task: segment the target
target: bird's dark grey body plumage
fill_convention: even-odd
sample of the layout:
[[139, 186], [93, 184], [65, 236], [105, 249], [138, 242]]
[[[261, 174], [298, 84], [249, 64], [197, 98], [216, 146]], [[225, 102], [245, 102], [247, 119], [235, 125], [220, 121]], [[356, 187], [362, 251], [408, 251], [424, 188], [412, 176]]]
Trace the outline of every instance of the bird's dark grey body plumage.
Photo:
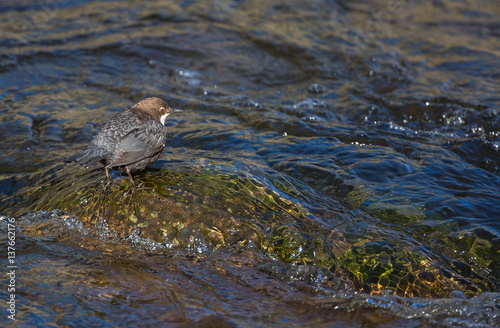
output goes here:
[[167, 106], [161, 98], [151, 97], [142, 100], [135, 105], [111, 117], [104, 125], [85, 150], [67, 159], [66, 162], [74, 161], [87, 167], [100, 163], [105, 164], [106, 174], [109, 178], [108, 169], [114, 169], [127, 172], [133, 185], [133, 180], [130, 172], [144, 169], [154, 163], [163, 151], [167, 134], [167, 128], [163, 125], [164, 121], [169, 114], [176, 111]]

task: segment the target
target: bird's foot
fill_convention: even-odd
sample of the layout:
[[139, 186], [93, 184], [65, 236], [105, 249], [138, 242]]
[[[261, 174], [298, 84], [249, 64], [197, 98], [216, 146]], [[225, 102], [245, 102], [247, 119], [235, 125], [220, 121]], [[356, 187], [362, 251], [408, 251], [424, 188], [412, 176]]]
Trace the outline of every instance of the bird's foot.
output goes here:
[[141, 182], [140, 184], [136, 186], [137, 185], [133, 184], [132, 185], [130, 189], [133, 190], [153, 190], [153, 188], [147, 187], [142, 187], [144, 184], [144, 182]]
[[107, 180], [102, 182], [105, 183], [102, 189], [103, 191], [107, 189], [111, 183], [113, 181], [110, 179], [105, 179]]
[[103, 191], [109, 188], [114, 184], [116, 184], [120, 182], [120, 178], [107, 178], [104, 180], [102, 180], [102, 182], [104, 185], [102, 188]]

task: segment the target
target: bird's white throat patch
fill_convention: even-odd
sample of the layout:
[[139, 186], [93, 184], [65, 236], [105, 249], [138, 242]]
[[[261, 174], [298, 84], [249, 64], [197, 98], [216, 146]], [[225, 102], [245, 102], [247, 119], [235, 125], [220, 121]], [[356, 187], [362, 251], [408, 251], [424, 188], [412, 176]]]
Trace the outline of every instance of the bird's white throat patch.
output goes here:
[[160, 122], [164, 125], [165, 125], [165, 121], [169, 114], [165, 114], [160, 117]]

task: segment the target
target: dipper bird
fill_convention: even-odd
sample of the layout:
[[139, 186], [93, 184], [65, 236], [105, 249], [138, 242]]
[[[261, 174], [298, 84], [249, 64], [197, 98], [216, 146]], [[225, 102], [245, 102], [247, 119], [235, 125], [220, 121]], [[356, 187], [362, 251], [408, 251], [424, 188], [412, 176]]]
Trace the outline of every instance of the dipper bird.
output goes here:
[[181, 109], [171, 109], [162, 99], [155, 97], [150, 97], [142, 100], [133, 106], [126, 109], [110, 118], [91, 141], [87, 148], [81, 152], [66, 159], [65, 163], [76, 162], [86, 167], [94, 165], [100, 162], [105, 165], [106, 177], [110, 180], [109, 169], [115, 169], [122, 172], [126, 171], [133, 187], [134, 183], [131, 172], [145, 169], [156, 161], [163, 151], [167, 134], [167, 129], [164, 125], [166, 117], [173, 112], [181, 112]]

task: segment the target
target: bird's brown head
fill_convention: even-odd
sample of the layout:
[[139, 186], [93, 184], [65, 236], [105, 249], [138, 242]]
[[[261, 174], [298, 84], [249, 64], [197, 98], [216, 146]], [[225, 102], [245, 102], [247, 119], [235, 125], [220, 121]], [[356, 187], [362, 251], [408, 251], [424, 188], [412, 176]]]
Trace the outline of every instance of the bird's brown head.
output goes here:
[[165, 120], [170, 113], [175, 112], [180, 112], [183, 110], [177, 109], [173, 109], [166, 104], [161, 98], [155, 97], [149, 97], [144, 99], [143, 99], [136, 104], [132, 108], [139, 110], [148, 114], [159, 121], [163, 124], [165, 124]]

